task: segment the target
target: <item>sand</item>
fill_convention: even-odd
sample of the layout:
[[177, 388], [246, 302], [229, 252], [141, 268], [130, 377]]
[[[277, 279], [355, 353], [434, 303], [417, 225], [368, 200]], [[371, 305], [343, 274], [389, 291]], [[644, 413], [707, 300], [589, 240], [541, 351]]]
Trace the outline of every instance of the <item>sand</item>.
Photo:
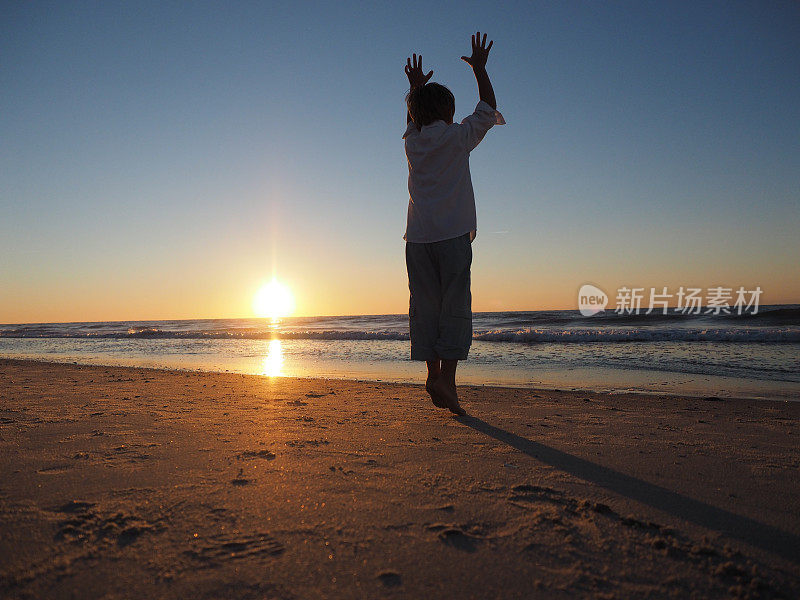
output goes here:
[[800, 450], [798, 446], [800, 403], [602, 394], [479, 387], [462, 388], [462, 404], [471, 414], [459, 419], [431, 405], [421, 385], [212, 374], [0, 360], [0, 596], [7, 598], [661, 598], [800, 597]]

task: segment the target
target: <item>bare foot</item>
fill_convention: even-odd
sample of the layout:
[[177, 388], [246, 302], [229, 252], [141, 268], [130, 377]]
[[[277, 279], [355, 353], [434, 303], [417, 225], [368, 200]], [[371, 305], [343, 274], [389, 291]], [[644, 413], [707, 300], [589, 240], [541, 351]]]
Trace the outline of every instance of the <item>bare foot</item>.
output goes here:
[[440, 408], [448, 408], [447, 404], [439, 395], [435, 390], [434, 387], [435, 378], [428, 377], [425, 385], [425, 389], [431, 397], [432, 401], [434, 405]]
[[460, 407], [457, 392], [455, 385], [446, 383], [443, 379], [440, 378], [433, 382], [433, 391], [446, 403], [446, 407], [453, 413], [460, 416], [467, 415], [466, 411]]

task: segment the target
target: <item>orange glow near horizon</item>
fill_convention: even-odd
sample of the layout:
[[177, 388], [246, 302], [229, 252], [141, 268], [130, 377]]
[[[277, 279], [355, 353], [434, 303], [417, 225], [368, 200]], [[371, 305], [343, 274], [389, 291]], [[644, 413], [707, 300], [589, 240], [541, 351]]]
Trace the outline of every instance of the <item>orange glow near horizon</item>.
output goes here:
[[[330, 243], [330, 256], [324, 261], [301, 247], [284, 250], [275, 273], [279, 286], [269, 285], [273, 279], [268, 252], [255, 258], [243, 251], [238, 256], [221, 254], [212, 262], [172, 264], [143, 264], [141, 270], [110, 279], [106, 270], [42, 272], [22, 261], [0, 276], [0, 320], [1, 324], [154, 320], [217, 319], [277, 318], [346, 315], [407, 314], [409, 293], [406, 269], [401, 256], [393, 262], [365, 262], [349, 254], [337, 254], [341, 247]], [[592, 281], [612, 296], [621, 285], [675, 289], [681, 285], [706, 288], [716, 285], [762, 287], [761, 305], [800, 303], [800, 279], [791, 257], [759, 256], [748, 261], [717, 264], [714, 253], [699, 254], [696, 263], [681, 255], [679, 264], [670, 264], [672, 253], [628, 263], [613, 253], [588, 261], [575, 250], [556, 257], [554, 251], [534, 260], [514, 246], [507, 250], [520, 256], [504, 263], [501, 248], [487, 245], [477, 249], [472, 272], [473, 311], [556, 310], [577, 310], [577, 293], [581, 284]], [[95, 269], [89, 260], [80, 268]], [[282, 287], [290, 293], [271, 294]], [[763, 261], [770, 263], [770, 269], [763, 269]], [[291, 298], [284, 304], [279, 298]]]

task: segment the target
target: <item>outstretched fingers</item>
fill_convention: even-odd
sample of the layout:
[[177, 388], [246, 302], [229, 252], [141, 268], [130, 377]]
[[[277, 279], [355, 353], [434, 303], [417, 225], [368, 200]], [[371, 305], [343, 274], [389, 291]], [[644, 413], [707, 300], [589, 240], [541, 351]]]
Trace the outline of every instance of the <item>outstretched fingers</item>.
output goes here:
[[422, 69], [422, 54], [418, 55], [415, 53], [410, 57], [407, 60], [404, 70], [409, 79], [412, 87], [422, 86], [426, 84], [433, 74], [432, 70], [425, 74]]
[[406, 69], [411, 70], [422, 69], [422, 56], [420, 53], [419, 58], [415, 52], [411, 57], [407, 58], [407, 62]]
[[482, 50], [486, 51], [490, 50], [493, 43], [491, 39], [487, 47], [486, 43], [488, 34], [484, 33], [481, 38], [481, 32], [477, 31], [476, 33], [471, 36], [472, 47], [473, 51], [478, 50]]
[[471, 57], [463, 56], [460, 58], [474, 68], [484, 67], [488, 59], [489, 52], [493, 45], [493, 41], [488, 39], [488, 46], [487, 43], [488, 33], [475, 32], [477, 33], [471, 35], [472, 53]]

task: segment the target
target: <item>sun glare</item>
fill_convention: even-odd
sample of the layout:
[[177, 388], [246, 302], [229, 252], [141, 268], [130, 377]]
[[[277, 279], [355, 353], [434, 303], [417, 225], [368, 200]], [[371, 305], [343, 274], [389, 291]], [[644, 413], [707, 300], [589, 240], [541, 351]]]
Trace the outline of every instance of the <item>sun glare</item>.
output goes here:
[[272, 281], [262, 286], [255, 295], [253, 302], [253, 308], [256, 315], [263, 318], [269, 318], [275, 321], [290, 315], [294, 309], [294, 299], [291, 292], [288, 287], [274, 279]]
[[269, 377], [277, 377], [281, 376], [281, 371], [284, 360], [280, 339], [272, 339], [269, 343], [266, 356], [264, 356], [262, 366], [262, 374]]

